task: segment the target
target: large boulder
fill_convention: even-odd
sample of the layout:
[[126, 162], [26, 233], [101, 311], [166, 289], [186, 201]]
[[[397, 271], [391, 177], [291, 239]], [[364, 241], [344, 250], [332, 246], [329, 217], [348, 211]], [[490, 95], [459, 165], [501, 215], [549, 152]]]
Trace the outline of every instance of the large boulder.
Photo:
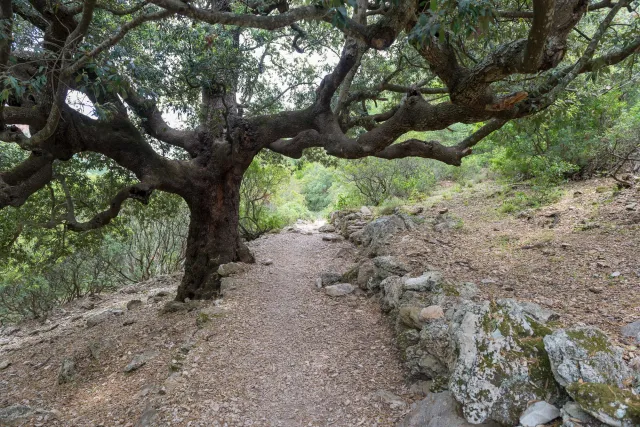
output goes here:
[[472, 423], [480, 423], [490, 419], [505, 425], [517, 425], [521, 414], [527, 407], [529, 401], [546, 400], [553, 403], [560, 393], [555, 383], [549, 360], [544, 349], [543, 338], [551, 333], [550, 329], [535, 320], [529, 315], [513, 300], [500, 300], [496, 303], [485, 302], [481, 303], [463, 302], [456, 310], [451, 321], [449, 334], [455, 345], [458, 356], [449, 383], [449, 387], [455, 397], [462, 405], [465, 418]]
[[[424, 399], [411, 405], [411, 410], [406, 416], [398, 425], [398, 427], [471, 427], [479, 424], [471, 424], [464, 418], [460, 415], [460, 406], [452, 396], [450, 392], [431, 393]], [[490, 421], [479, 425], [484, 426], [498, 427], [500, 426], [496, 423]]]
[[622, 359], [623, 355], [622, 349], [614, 346], [603, 332], [594, 327], [583, 326], [566, 329], [559, 329], [544, 338], [544, 346], [548, 354], [552, 370], [556, 381], [564, 387], [576, 382], [601, 383], [622, 387], [625, 380], [631, 377], [631, 372]]

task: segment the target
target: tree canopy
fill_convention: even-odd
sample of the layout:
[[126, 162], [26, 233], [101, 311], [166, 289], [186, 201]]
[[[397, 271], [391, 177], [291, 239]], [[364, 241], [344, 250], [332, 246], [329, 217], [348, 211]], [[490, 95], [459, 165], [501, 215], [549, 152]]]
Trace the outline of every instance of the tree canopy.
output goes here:
[[[0, 69], [2, 73], [0, 99], [0, 207], [20, 207], [33, 197], [50, 208], [37, 225], [80, 232], [100, 228], [115, 219], [128, 198], [146, 202], [155, 190], [177, 194], [186, 201], [191, 213], [184, 280], [177, 298], [209, 298], [219, 291], [219, 264], [252, 259], [238, 235], [241, 179], [257, 154], [267, 152], [297, 158], [321, 148], [327, 155], [345, 159], [422, 157], [458, 166], [480, 141], [509, 122], [544, 111], [587, 76], [596, 77], [614, 64], [632, 70], [640, 47], [640, 24], [637, 1], [537, 0], [526, 2], [511, 0], [435, 0], [427, 1], [333, 0], [305, 1], [259, 0], [89, 0], [79, 1], [1, 0]], [[453, 144], [411, 137], [412, 133], [443, 130], [457, 123], [476, 124], [474, 132]], [[94, 171], [94, 179], [87, 179], [86, 171]]]

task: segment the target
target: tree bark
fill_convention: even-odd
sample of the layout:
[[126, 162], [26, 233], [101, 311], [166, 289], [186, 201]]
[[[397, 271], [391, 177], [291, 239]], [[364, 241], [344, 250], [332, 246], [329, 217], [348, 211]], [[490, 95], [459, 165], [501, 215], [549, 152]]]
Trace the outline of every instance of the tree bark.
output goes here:
[[240, 185], [243, 178], [230, 172], [223, 176], [209, 180], [203, 185], [194, 186], [192, 196], [186, 198], [191, 214], [186, 253], [184, 278], [178, 289], [176, 300], [183, 301], [187, 298], [192, 299], [211, 299], [220, 295], [221, 278], [217, 271], [219, 266], [231, 262], [253, 262], [253, 257], [248, 249], [240, 239], [238, 227], [239, 217]]

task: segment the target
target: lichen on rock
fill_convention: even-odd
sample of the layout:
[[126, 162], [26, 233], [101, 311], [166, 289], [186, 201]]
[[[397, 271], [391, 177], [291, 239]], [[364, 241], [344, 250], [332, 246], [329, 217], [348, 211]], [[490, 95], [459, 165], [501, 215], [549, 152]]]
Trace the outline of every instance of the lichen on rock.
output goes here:
[[610, 426], [619, 427], [636, 427], [640, 425], [640, 396], [634, 395], [631, 391], [621, 389], [611, 385], [599, 383], [584, 383], [576, 382], [567, 386], [567, 391], [584, 410], [599, 420]]

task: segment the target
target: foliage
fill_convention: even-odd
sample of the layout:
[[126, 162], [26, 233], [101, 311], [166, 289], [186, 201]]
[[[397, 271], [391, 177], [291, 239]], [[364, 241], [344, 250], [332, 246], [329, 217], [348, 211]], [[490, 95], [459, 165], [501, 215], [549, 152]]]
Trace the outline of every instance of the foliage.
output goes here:
[[430, 190], [435, 183], [435, 177], [428, 164], [424, 160], [408, 158], [392, 161], [370, 158], [344, 163], [341, 168], [341, 172], [343, 180], [354, 187], [362, 198], [365, 204], [377, 206], [390, 197], [405, 198], [415, 197]]

